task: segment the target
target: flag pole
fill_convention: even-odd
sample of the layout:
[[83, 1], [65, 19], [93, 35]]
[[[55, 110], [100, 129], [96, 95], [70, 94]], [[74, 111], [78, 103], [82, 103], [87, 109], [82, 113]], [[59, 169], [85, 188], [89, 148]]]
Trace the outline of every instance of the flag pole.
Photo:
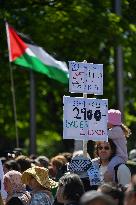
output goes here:
[[30, 154], [36, 154], [36, 106], [35, 91], [35, 76], [33, 71], [31, 69], [30, 71]]
[[19, 140], [18, 131], [17, 122], [17, 118], [16, 103], [16, 99], [15, 94], [14, 83], [13, 74], [13, 70], [10, 62], [9, 61], [10, 74], [11, 88], [12, 97], [13, 103], [14, 118], [15, 125], [16, 139], [16, 147], [19, 148]]
[[19, 148], [19, 139], [18, 132], [17, 121], [17, 117], [16, 104], [16, 100], [15, 93], [14, 84], [13, 71], [10, 60], [11, 56], [10, 55], [10, 44], [8, 28], [8, 24], [5, 19], [6, 32], [7, 36], [7, 42], [9, 54], [9, 64], [10, 74], [11, 90], [12, 95], [13, 107], [14, 119], [15, 125], [16, 141], [16, 147]]
[[[83, 140], [83, 156], [86, 157], [87, 157], [87, 145], [88, 141], [87, 140]], [[87, 98], [87, 94], [85, 93], [83, 93], [83, 98]]]
[[[87, 157], [87, 147], [88, 141], [87, 140], [83, 140], [83, 156], [86, 157]], [[87, 94], [85, 93], [83, 93], [83, 98], [87, 98]], [[85, 60], [82, 62], [87, 63], [87, 61]]]

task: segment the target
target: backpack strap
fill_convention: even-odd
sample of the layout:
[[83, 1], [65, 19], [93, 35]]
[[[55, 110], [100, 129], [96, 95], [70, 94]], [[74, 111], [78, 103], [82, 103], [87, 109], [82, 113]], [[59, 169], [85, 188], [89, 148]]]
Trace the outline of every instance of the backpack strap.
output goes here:
[[118, 183], [118, 179], [117, 175], [118, 167], [122, 164], [124, 163], [120, 163], [118, 164], [114, 167], [115, 175], [115, 182]]

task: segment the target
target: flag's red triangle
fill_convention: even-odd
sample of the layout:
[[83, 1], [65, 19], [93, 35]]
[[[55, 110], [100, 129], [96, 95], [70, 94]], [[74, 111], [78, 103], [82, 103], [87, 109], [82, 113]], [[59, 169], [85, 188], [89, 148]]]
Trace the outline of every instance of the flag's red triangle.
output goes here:
[[8, 25], [7, 31], [8, 33], [8, 39], [9, 47], [10, 57], [10, 61], [14, 61], [17, 58], [24, 54], [27, 47], [28, 47], [24, 42], [18, 35], [12, 27]]

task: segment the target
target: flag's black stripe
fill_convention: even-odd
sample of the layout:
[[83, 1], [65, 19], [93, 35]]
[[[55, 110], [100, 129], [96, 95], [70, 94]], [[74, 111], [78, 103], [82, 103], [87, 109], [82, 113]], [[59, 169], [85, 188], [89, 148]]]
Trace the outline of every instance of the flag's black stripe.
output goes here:
[[18, 36], [26, 43], [34, 45], [36, 45], [31, 39], [29, 36], [19, 32], [17, 32]]

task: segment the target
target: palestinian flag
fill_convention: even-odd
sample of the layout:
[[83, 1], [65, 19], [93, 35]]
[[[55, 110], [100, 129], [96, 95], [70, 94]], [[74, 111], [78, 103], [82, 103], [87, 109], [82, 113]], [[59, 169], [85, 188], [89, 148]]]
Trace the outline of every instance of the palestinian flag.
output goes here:
[[14, 63], [18, 65], [26, 67], [27, 69], [31, 69], [40, 73], [45, 74], [50, 78], [54, 79], [62, 83], [68, 83], [68, 69], [65, 63], [57, 60], [55, 59], [44, 50], [40, 47], [36, 45], [28, 43], [25, 43], [22, 39], [12, 27], [6, 23], [7, 38], [8, 42], [9, 56], [9, 61]]

